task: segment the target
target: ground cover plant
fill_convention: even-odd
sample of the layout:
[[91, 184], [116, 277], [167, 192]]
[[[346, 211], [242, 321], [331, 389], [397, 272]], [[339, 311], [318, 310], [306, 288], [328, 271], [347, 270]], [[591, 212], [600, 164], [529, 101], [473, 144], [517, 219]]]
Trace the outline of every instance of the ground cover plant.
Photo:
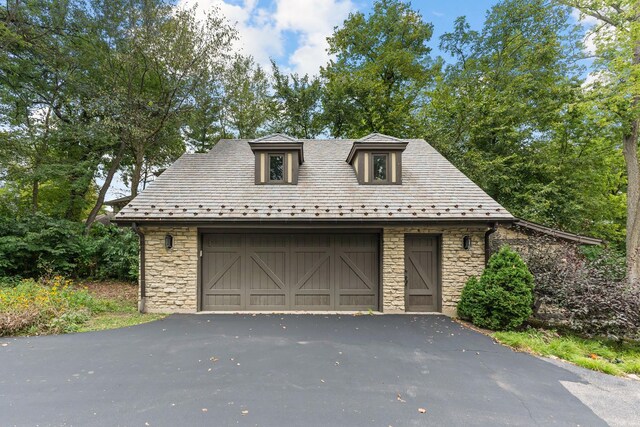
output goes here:
[[0, 336], [54, 334], [106, 329], [131, 325], [159, 319], [162, 315], [144, 314], [138, 313], [136, 308], [137, 286], [126, 283], [111, 283], [107, 285], [99, 282], [76, 283], [61, 276], [56, 276], [50, 279], [37, 280], [29, 279], [0, 281]]

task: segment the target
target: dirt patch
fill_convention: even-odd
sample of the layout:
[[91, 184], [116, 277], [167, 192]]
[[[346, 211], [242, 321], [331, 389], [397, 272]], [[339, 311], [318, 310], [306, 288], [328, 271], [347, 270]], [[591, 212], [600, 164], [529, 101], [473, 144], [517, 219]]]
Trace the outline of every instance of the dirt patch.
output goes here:
[[96, 298], [130, 301], [134, 302], [137, 301], [138, 293], [138, 285], [134, 283], [117, 281], [85, 281], [77, 283], [80, 287], [86, 287], [89, 293]]

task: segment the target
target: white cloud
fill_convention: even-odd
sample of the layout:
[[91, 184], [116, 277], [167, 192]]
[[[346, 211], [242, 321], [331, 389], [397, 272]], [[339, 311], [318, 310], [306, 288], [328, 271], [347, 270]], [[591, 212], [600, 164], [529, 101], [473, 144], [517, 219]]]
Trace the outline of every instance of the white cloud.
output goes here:
[[598, 19], [592, 16], [583, 14], [577, 9], [576, 8], [572, 8], [571, 15], [575, 20], [577, 22], [586, 27], [590, 27], [600, 22]]
[[[316, 74], [328, 60], [326, 37], [332, 34], [334, 27], [341, 24], [355, 7], [351, 0], [273, 0], [271, 7], [260, 6], [256, 0], [244, 0], [232, 4], [230, 0], [179, 0], [179, 6], [196, 7], [197, 13], [203, 17], [213, 7], [218, 7], [224, 16], [237, 26], [239, 38], [235, 48], [243, 53], [252, 55], [263, 67], [270, 68], [269, 58], [274, 58], [284, 70], [302, 73]], [[288, 37], [294, 37], [293, 49], [284, 47]]]

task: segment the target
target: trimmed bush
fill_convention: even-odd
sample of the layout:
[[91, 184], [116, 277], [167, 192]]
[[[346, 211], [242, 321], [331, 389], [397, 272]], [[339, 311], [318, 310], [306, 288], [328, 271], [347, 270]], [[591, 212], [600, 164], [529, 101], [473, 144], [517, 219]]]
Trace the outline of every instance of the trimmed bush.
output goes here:
[[522, 259], [516, 252], [505, 246], [491, 257], [487, 266], [479, 279], [470, 278], [464, 287], [458, 306], [458, 315], [480, 327], [496, 330], [512, 330], [523, 324], [532, 315], [533, 295], [533, 277]]

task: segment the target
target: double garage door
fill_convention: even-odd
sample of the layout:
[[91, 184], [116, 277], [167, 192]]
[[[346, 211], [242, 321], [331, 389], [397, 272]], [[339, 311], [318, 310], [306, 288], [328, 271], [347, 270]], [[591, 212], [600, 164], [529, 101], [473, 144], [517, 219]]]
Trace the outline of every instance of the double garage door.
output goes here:
[[202, 242], [201, 310], [377, 310], [379, 297], [379, 234], [251, 234], [239, 233], [235, 234], [203, 234]]

